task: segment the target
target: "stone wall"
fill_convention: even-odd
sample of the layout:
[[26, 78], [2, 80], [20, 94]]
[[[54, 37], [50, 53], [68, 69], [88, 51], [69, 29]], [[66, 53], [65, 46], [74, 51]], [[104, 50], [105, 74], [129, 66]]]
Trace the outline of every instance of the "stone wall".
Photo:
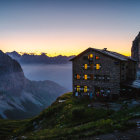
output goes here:
[[[105, 88], [108, 89], [109, 87], [110, 91], [110, 94], [119, 94], [120, 88], [120, 61], [111, 57], [105, 55], [101, 53], [91, 50], [89, 52], [85, 53], [81, 56], [77, 58], [73, 61], [73, 91], [75, 91], [75, 87], [76, 85], [85, 86], [85, 85], [89, 87], [89, 92], [95, 93], [95, 87]], [[98, 70], [94, 67], [92, 71], [90, 68], [87, 70], [86, 71], [83, 67], [84, 64], [88, 64], [88, 66], [91, 62], [90, 63], [88, 59], [86, 59], [87, 57], [90, 53], [92, 53], [94, 58], [93, 61], [93, 64], [100, 64], [101, 66], [102, 67]], [[94, 80], [96, 79], [90, 80], [84, 80], [83, 78], [84, 74], [90, 74], [102, 76], [108, 76], [111, 78], [107, 81], [101, 80]], [[81, 79], [80, 80], [76, 80], [75, 76], [76, 74], [80, 74], [81, 75]], [[99, 60], [95, 60], [95, 56], [98, 56], [99, 58]]]

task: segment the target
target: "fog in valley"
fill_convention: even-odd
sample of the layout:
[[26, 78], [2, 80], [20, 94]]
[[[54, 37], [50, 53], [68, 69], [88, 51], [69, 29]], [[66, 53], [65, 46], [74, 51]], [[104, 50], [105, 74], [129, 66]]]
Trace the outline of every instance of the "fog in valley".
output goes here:
[[70, 91], [72, 91], [72, 64], [70, 63], [68, 64], [48, 64], [44, 65], [38, 64], [22, 64], [22, 67], [25, 75], [28, 79], [33, 80], [40, 81], [45, 80], [49, 80], [53, 81], [66, 88]]
[[[39, 81], [42, 80], [50, 80], [55, 82], [66, 88], [70, 91], [72, 91], [72, 64], [70, 63], [68, 64], [45, 64], [47, 65], [41, 64], [43, 65], [39, 64], [22, 64], [22, 67], [25, 75], [28, 79], [33, 80]], [[139, 85], [140, 87], [140, 71], [138, 71], [137, 74], [137, 78], [135, 82], [133, 84]]]

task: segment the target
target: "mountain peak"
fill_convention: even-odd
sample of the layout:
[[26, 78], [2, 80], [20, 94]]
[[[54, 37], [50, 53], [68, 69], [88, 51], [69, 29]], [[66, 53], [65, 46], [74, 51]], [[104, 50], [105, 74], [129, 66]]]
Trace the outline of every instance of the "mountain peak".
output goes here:
[[140, 32], [139, 32], [135, 39], [136, 40], [140, 40]]
[[1, 51], [0, 52], [0, 118], [19, 119], [23, 118], [27, 118], [38, 114], [43, 109], [47, 106], [51, 104], [59, 95], [65, 92], [67, 90], [54, 82], [50, 81], [31, 81], [26, 78], [25, 77], [22, 69], [19, 63], [6, 54]]
[[0, 50], [0, 55], [3, 54], [4, 54], [2, 50]]

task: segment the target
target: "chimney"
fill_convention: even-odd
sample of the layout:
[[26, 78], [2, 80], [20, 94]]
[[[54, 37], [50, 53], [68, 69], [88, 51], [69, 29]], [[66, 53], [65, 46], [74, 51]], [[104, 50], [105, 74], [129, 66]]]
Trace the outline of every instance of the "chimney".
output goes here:
[[107, 48], [104, 48], [103, 51], [107, 51]]

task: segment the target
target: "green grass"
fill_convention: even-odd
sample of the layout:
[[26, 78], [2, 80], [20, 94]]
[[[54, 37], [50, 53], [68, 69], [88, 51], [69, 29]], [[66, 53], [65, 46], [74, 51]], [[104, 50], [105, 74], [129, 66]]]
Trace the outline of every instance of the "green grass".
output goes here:
[[[127, 123], [129, 122], [127, 121], [133, 117], [131, 113], [139, 112], [140, 111], [140, 107], [138, 108], [134, 108], [130, 110], [117, 111], [117, 112], [111, 110], [103, 109], [89, 108], [88, 105], [92, 101], [88, 99], [78, 99], [72, 96], [72, 93], [67, 93], [58, 98], [52, 105], [45, 110], [38, 116], [33, 119], [25, 126], [18, 131], [18, 134], [22, 135], [25, 134], [30, 139], [58, 139], [72, 137], [76, 139], [80, 137], [86, 137], [105, 133], [112, 132], [116, 129], [119, 130], [125, 130], [135, 126], [134, 124]], [[36, 123], [39, 129], [37, 129], [35, 133], [34, 130], [35, 131], [33, 123], [35, 122]], [[57, 102], [60, 100], [66, 100], [65, 102], [61, 103]]]
[[[1, 127], [0, 131], [0, 135], [2, 134], [10, 136], [13, 135], [18, 137], [25, 136], [29, 139], [37, 139], [35, 140], [44, 139], [77, 139], [106, 133], [113, 132], [114, 130], [118, 130], [122, 131], [136, 126], [134, 125], [136, 124], [130, 123], [127, 121], [133, 118], [140, 117], [138, 114], [140, 113], [140, 106], [130, 109], [120, 110], [116, 112], [112, 110], [100, 108], [99, 109], [91, 107], [88, 107], [88, 104], [95, 101], [88, 99], [83, 98], [79, 99], [72, 96], [72, 93], [68, 93], [61, 96], [50, 106], [38, 115], [30, 120], [23, 121], [9, 121], [9, 122], [5, 120], [4, 127], [3, 131]], [[59, 100], [65, 100], [65, 102], [59, 103]]]
[[13, 120], [2, 120], [1, 118], [0, 123], [0, 139], [7, 139], [12, 136], [14, 136], [14, 134], [15, 134], [17, 129], [18, 129], [30, 121], [28, 120], [23, 120], [19, 121]]

